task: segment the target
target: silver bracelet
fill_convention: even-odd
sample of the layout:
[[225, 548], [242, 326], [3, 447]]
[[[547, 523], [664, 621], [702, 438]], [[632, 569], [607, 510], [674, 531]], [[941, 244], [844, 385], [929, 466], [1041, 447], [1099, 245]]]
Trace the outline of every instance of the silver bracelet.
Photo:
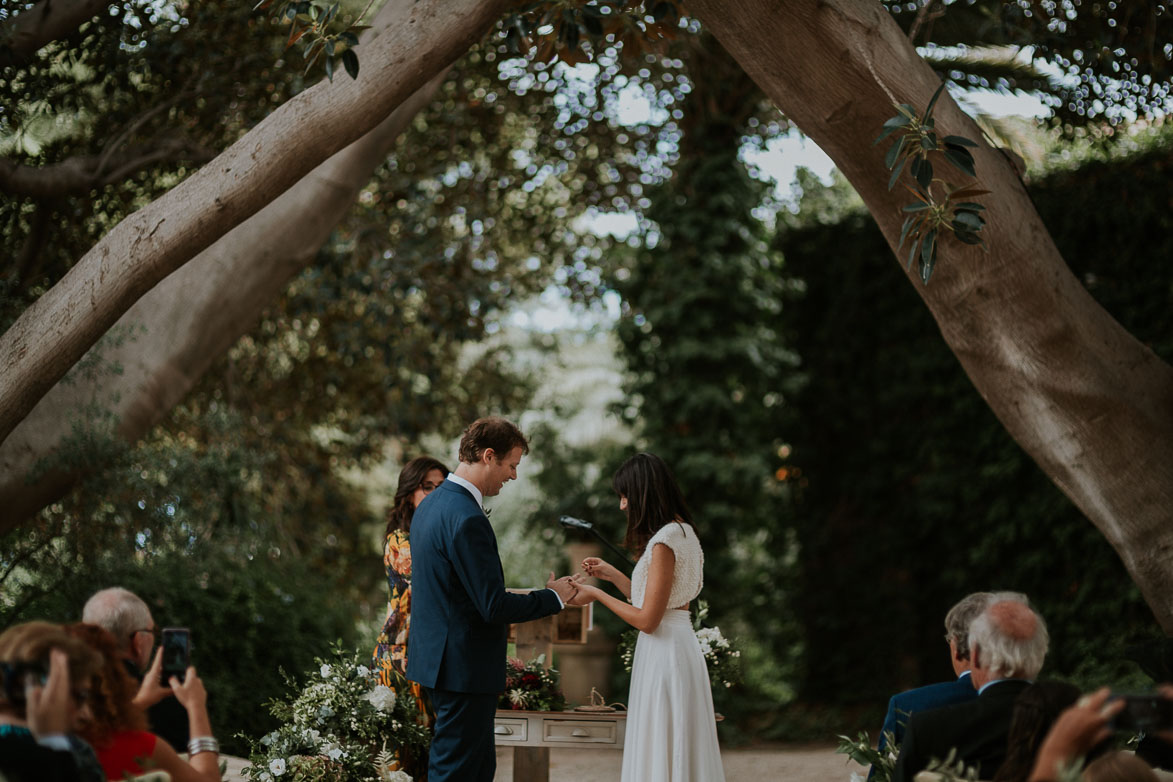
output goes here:
[[202, 737], [194, 737], [188, 742], [187, 747], [189, 756], [193, 756], [200, 753], [206, 752], [219, 753], [219, 742], [213, 737], [207, 735]]

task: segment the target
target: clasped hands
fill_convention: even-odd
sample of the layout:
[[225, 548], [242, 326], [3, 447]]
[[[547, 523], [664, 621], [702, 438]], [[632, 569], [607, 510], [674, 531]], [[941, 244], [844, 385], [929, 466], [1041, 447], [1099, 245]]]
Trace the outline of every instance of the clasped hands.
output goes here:
[[[546, 586], [557, 592], [566, 605], [583, 606], [595, 601], [602, 593], [599, 588], [585, 583], [587, 576], [611, 582], [619, 573], [613, 566], [596, 557], [587, 557], [582, 562], [582, 572], [556, 579], [552, 571]], [[560, 591], [561, 587], [569, 592]]]

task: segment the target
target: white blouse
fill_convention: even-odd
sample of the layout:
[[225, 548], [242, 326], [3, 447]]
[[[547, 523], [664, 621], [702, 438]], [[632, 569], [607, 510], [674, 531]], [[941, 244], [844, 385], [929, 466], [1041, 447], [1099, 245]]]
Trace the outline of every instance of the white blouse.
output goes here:
[[673, 550], [675, 557], [673, 580], [668, 602], [669, 609], [683, 606], [698, 596], [703, 585], [703, 552], [693, 527], [688, 524], [670, 522], [656, 532], [648, 542], [642, 555], [634, 568], [631, 579], [631, 603], [637, 608], [642, 608], [653, 549], [656, 544], [661, 543]]

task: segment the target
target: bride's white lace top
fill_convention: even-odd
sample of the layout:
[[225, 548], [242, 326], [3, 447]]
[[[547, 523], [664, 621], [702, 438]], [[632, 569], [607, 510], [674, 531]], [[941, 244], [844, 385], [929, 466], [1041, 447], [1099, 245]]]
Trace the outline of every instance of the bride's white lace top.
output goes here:
[[635, 566], [631, 578], [631, 603], [639, 609], [643, 605], [650, 563], [654, 546], [661, 543], [671, 548], [675, 556], [673, 581], [668, 603], [668, 609], [681, 607], [697, 597], [703, 585], [703, 552], [692, 525], [673, 522], [667, 524], [655, 533], [648, 542], [644, 552]]

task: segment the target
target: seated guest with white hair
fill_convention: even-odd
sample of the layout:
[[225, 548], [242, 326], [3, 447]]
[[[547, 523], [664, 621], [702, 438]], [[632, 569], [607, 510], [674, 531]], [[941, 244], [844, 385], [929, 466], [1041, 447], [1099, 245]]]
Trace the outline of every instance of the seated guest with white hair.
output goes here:
[[972, 680], [979, 696], [973, 701], [917, 713], [910, 718], [902, 747], [893, 772], [893, 782], [909, 782], [935, 758], [943, 760], [955, 749], [957, 759], [978, 769], [980, 778], [991, 779], [1005, 758], [1008, 732], [1015, 700], [1037, 675], [1043, 664], [1049, 641], [1045, 621], [1016, 593], [995, 593], [987, 606], [972, 623], [969, 632]]

